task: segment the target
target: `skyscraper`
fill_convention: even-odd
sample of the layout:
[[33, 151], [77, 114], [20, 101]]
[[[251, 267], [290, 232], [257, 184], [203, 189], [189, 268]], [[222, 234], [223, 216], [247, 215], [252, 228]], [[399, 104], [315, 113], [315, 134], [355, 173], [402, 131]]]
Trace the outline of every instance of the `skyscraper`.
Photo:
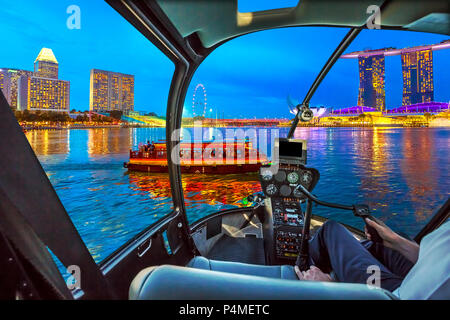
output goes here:
[[9, 76], [6, 69], [0, 69], [0, 91], [2, 92], [6, 99], [8, 99], [9, 93], [8, 91], [9, 87]]
[[409, 105], [419, 103], [434, 101], [433, 72], [433, 59], [431, 48], [429, 49], [413, 51], [407, 50], [401, 53], [402, 70], [403, 80], [403, 94], [402, 105]]
[[35, 61], [34, 66], [34, 75], [38, 77], [56, 79], [58, 79], [58, 62], [55, 57], [52, 50], [47, 48], [42, 48]]
[[25, 70], [8, 68], [1, 68], [0, 73], [0, 88], [9, 104], [12, 109], [17, 109], [18, 105], [18, 84], [20, 77], [25, 76], [32, 76], [34, 72]]
[[90, 110], [97, 112], [106, 112], [115, 110], [127, 112], [134, 110], [134, 76], [120, 73], [100, 70], [92, 68], [90, 76]]
[[385, 59], [383, 53], [378, 55], [362, 56], [358, 56], [359, 68], [359, 75], [360, 83], [359, 87], [358, 104], [360, 106], [366, 106], [374, 108], [380, 111], [385, 111]]
[[43, 48], [35, 61], [35, 72], [23, 70], [9, 69], [10, 105], [13, 109], [34, 111], [38, 110], [43, 111], [53, 111], [68, 112], [70, 104], [70, 81], [58, 80], [58, 63], [51, 49]]
[[[381, 55], [390, 56], [401, 55], [403, 87], [402, 105], [408, 105], [435, 101], [434, 100], [433, 67], [433, 51], [448, 49], [450, 48], [450, 40], [446, 40], [437, 44], [425, 45], [401, 49], [391, 48], [385, 48], [374, 50], [368, 50], [352, 52], [341, 56], [341, 58], [348, 59], [359, 58], [359, 64], [360, 86], [359, 90], [358, 105], [372, 106], [374, 98], [376, 102], [375, 105], [379, 106], [382, 99], [384, 102], [384, 60], [378, 59], [372, 60], [371, 57], [376, 57]], [[375, 94], [375, 99], [370, 84], [372, 81]], [[382, 78], [377, 76], [383, 74]], [[373, 78], [371, 82], [370, 77]]]

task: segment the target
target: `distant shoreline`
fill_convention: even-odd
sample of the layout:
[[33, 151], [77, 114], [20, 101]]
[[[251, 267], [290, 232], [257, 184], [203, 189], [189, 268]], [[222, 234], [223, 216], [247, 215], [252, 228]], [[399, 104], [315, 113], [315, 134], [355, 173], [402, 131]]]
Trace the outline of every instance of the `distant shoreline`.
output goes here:
[[[24, 131], [45, 130], [61, 130], [84, 129], [109, 129], [132, 128], [166, 128], [164, 127], [147, 125], [149, 126], [141, 125], [87, 125], [65, 126], [58, 126], [47, 125], [43, 126], [22, 126]], [[337, 126], [323, 125], [301, 125], [296, 128], [442, 128], [446, 127], [449, 128], [450, 126], [414, 126], [392, 125], [341, 125]], [[214, 127], [217, 128], [265, 128], [266, 126], [247, 126], [238, 127], [234, 126], [230, 127], [220, 127]], [[272, 128], [276, 127], [281, 128], [289, 128], [285, 126], [268, 126], [266, 128]], [[182, 126], [185, 128], [193, 128], [193, 126]]]
[[[23, 129], [27, 131], [38, 130], [62, 130], [83, 129], [92, 129], [113, 128], [154, 128], [155, 126], [132, 125], [110, 125], [104, 124], [106, 125], [79, 125], [65, 126], [51, 125], [37, 126], [33, 126], [25, 125], [27, 126], [22, 126]], [[165, 127], [160, 127], [163, 128]]]

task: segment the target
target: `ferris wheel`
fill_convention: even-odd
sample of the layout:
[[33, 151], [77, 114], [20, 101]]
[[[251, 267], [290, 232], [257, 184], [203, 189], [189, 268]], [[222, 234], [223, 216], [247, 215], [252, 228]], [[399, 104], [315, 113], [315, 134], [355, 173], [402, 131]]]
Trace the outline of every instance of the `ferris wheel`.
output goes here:
[[202, 83], [197, 84], [197, 85], [194, 90], [192, 102], [192, 111], [193, 117], [200, 116], [205, 117], [207, 109], [207, 95], [205, 87]]

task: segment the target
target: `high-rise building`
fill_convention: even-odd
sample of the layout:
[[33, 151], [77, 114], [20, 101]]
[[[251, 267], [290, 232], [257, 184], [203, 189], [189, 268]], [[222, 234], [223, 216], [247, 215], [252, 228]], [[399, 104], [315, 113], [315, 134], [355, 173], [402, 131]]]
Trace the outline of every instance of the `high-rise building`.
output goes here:
[[[0, 90], [3, 94], [8, 101], [9, 91], [9, 77], [8, 73], [6, 69], [0, 69]], [[8, 102], [9, 104], [9, 101]]]
[[2, 68], [0, 71], [0, 78], [4, 79], [0, 83], [0, 87], [9, 104], [12, 109], [17, 109], [18, 105], [18, 82], [21, 76], [32, 76], [34, 72], [25, 70], [17, 69], [6, 68]]
[[38, 77], [54, 79], [58, 79], [58, 62], [55, 57], [52, 50], [47, 48], [42, 48], [35, 61], [34, 66], [34, 75]]
[[27, 109], [31, 111], [39, 110], [42, 111], [58, 111], [69, 112], [70, 100], [70, 82], [66, 81], [32, 76], [32, 77], [23, 76], [19, 78], [18, 87], [19, 96], [18, 103], [18, 110], [23, 110]]
[[[378, 62], [366, 62], [365, 59], [381, 55], [388, 56], [401, 55], [403, 83], [403, 92], [402, 105], [409, 105], [434, 101], [433, 66], [433, 51], [448, 49], [450, 48], [450, 40], [446, 40], [436, 44], [419, 46], [401, 49], [391, 48], [386, 48], [374, 50], [368, 50], [352, 52], [341, 56], [341, 58], [348, 59], [358, 58], [360, 68], [360, 85], [358, 103], [368, 106], [373, 102], [373, 94], [369, 94], [370, 90], [370, 81], [361, 79], [362, 76], [370, 77], [370, 73], [368, 75], [363, 72], [365, 65], [368, 69], [372, 68], [371, 64], [374, 64], [373, 70], [377, 69]], [[384, 60], [382, 64], [383, 84], [383, 100], [384, 98]], [[381, 100], [381, 95], [380, 99], [375, 98], [377, 106]], [[374, 89], [376, 80], [377, 71], [374, 75]]]
[[134, 76], [126, 74], [95, 69], [92, 69], [90, 75], [90, 110], [97, 112], [107, 112], [116, 110], [126, 112], [134, 110]]
[[431, 48], [429, 49], [413, 51], [407, 50], [401, 53], [402, 70], [403, 78], [403, 94], [402, 105], [409, 105], [419, 103], [429, 102], [434, 100], [433, 73], [433, 59]]
[[378, 55], [362, 56], [358, 56], [359, 68], [359, 75], [360, 83], [359, 87], [358, 104], [360, 106], [366, 106], [374, 108], [380, 111], [385, 111], [385, 59], [383, 54]]
[[70, 107], [70, 81], [58, 80], [58, 63], [51, 49], [43, 48], [40, 52], [35, 62], [35, 72], [28, 71], [24, 70], [8, 69], [9, 77], [9, 94], [10, 98], [8, 101], [13, 109], [35, 111], [35, 110], [46, 111], [53, 111], [68, 112]]

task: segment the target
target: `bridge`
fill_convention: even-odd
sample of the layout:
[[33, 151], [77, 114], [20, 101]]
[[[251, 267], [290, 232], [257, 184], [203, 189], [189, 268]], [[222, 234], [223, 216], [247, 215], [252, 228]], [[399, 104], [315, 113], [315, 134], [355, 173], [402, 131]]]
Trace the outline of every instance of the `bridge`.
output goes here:
[[[240, 127], [253, 126], [268, 127], [277, 126], [288, 123], [292, 120], [290, 119], [275, 119], [277, 118], [269, 119], [221, 119], [206, 118], [197, 121], [202, 122], [202, 126], [221, 127]], [[186, 118], [182, 120], [184, 125], [195, 125], [196, 122], [191, 118]]]

